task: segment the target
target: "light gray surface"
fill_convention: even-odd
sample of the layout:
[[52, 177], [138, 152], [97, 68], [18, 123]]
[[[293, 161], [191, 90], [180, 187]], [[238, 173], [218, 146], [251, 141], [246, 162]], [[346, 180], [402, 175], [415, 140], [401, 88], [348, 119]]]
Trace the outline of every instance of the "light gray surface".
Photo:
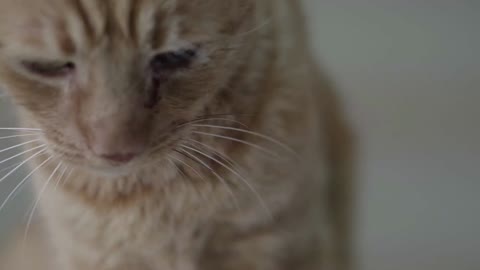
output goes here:
[[[24, 208], [31, 199], [29, 195], [30, 188], [26, 187], [21, 189], [19, 193], [12, 197], [0, 212], [0, 251], [2, 247], [2, 244], [9, 235], [13, 227], [18, 225], [22, 221], [26, 211]], [[3, 179], [6, 174], [8, 174], [10, 170], [4, 170], [8, 167], [22, 161], [21, 157], [4, 163], [0, 164], [0, 179], [2, 179], [0, 183], [0, 206], [3, 205], [5, 200], [17, 184], [19, 179], [23, 179], [26, 171], [21, 169], [11, 175], [10, 177]], [[2, 93], [0, 89], [0, 128], [9, 127], [16, 127], [15, 118], [8, 100], [1, 98]], [[6, 148], [10, 147], [19, 143], [19, 141], [15, 139], [0, 139], [0, 151]], [[0, 162], [18, 153], [23, 152], [18, 149], [13, 149], [9, 151], [0, 152]], [[0, 131], [0, 138], [17, 134], [16, 132], [6, 131]]]
[[[480, 114], [480, 65], [479, 2], [474, 0], [443, 1], [439, 0], [407, 1], [385, 0], [306, 0], [311, 18], [315, 47], [328, 71], [335, 77], [345, 98], [360, 137], [360, 180], [358, 186], [358, 243], [361, 266], [366, 270], [477, 270], [480, 264], [480, 201], [477, 197], [480, 190], [480, 126], [478, 118]], [[0, 213], [0, 229], [5, 227], [6, 221], [13, 222], [13, 211]], [[5, 123], [4, 103], [0, 101], [0, 125]], [[1, 184], [0, 194], [5, 194], [8, 185]]]
[[480, 120], [480, 57], [478, 51], [480, 47], [480, 1], [443, 1], [439, 0], [407, 1], [388, 0], [374, 1], [310, 0], [314, 29], [317, 34], [315, 41], [320, 57], [337, 80], [346, 98], [361, 139], [359, 199], [359, 249], [363, 270], [414, 270], [480, 269], [480, 201], [478, 197], [480, 190]]

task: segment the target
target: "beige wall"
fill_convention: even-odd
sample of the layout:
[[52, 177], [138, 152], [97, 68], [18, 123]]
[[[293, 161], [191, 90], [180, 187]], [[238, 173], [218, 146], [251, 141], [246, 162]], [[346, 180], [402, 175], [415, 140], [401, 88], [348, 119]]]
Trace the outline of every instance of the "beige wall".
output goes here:
[[305, 0], [309, 3], [316, 50], [328, 70], [334, 75], [347, 101], [361, 141], [358, 225], [358, 238], [362, 265], [365, 270], [413, 270], [479, 269], [480, 261], [480, 127], [480, 31], [480, 1], [459, 0], [455, 1], [432, 0], [412, 1], [382, 0]]
[[[408, 1], [386, 0], [305, 0], [308, 4], [314, 43], [319, 57], [328, 71], [335, 77], [344, 96], [361, 141], [360, 181], [358, 187], [358, 243], [362, 270], [448, 270], [476, 270], [480, 264], [480, 217], [479, 212], [480, 168], [480, 124], [477, 118], [480, 114], [480, 78], [479, 35], [480, 6], [476, 0], [443, 1], [439, 0]], [[25, 209], [19, 207], [24, 198], [0, 214], [0, 236], [6, 232], [6, 228], [24, 215]], [[5, 102], [0, 102], [0, 126], [14, 125], [6, 121]], [[8, 192], [15, 179], [9, 184], [0, 185], [0, 197]]]

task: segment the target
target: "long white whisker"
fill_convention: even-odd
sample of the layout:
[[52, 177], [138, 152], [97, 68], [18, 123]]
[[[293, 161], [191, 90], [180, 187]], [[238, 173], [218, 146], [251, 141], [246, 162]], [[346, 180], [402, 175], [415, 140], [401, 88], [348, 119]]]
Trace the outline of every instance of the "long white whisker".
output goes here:
[[[169, 154], [167, 158], [167, 159], [173, 166], [182, 176], [185, 180], [186, 181], [190, 180], [189, 179], [189, 178], [182, 170], [173, 160], [169, 158], [170, 156]], [[202, 194], [200, 190], [195, 188], [197, 192], [201, 197], [205, 198], [204, 194]]]
[[[23, 152], [12, 157], [10, 157], [1, 161], [0, 160], [0, 164], [4, 163], [8, 161], [24, 154], [28, 152], [29, 152], [39, 149], [37, 148], [45, 147], [45, 144]], [[18, 165], [23, 162], [23, 160], [19, 162], [18, 162], [7, 167], [1, 169], [0, 172], [1, 173]]]
[[13, 159], [22, 155], [26, 153], [32, 152], [33, 151], [39, 148], [45, 147], [46, 144], [42, 144], [42, 145], [35, 147], [31, 149], [27, 150], [15, 155], [1, 161], [0, 160], [0, 164], [2, 164]]
[[179, 172], [177, 173], [181, 174], [184, 179], [187, 180], [188, 178], [183, 172], [179, 166], [173, 161], [169, 158], [166, 159], [171, 163], [171, 165]]
[[266, 19], [262, 22], [257, 24], [250, 29], [245, 31], [238, 34], [236, 34], [230, 37], [227, 37], [227, 41], [229, 39], [239, 38], [244, 37], [261, 30], [262, 29], [270, 24], [273, 20], [271, 17]]
[[10, 136], [0, 137], [0, 140], [8, 139], [13, 138], [25, 137], [32, 136], [38, 136], [38, 134], [24, 134], [22, 135], [14, 135]]
[[215, 158], [208, 155], [197, 149], [190, 147], [186, 145], [181, 145], [181, 147], [188, 149], [208, 158], [217, 163], [232, 173], [244, 182], [245, 185], [252, 191], [266, 211], [269, 216], [273, 219], [273, 215], [268, 207], [266, 203], [262, 198], [259, 192], [253, 187], [248, 180], [247, 180], [241, 175], [236, 171], [224, 163]]
[[272, 18], [267, 18], [261, 23], [257, 25], [253, 28], [249, 30], [239, 34], [237, 34], [233, 37], [242, 37], [256, 32], [260, 30], [268, 25], [272, 22]]
[[0, 154], [1, 153], [17, 148], [18, 148], [25, 145], [39, 141], [41, 140], [39, 139], [35, 139], [37, 140], [33, 140], [18, 144], [14, 146], [9, 147], [2, 150], [0, 150]]
[[184, 127], [182, 126], [192, 125], [192, 124], [205, 122], [212, 121], [223, 121], [235, 123], [246, 128], [248, 128], [248, 126], [243, 123], [236, 120], [231, 119], [227, 118], [215, 117], [211, 117], [213, 118], [207, 118], [203, 119], [193, 120], [178, 126], [177, 128]]
[[184, 161], [171, 155], [168, 155], [168, 157], [182, 164], [193, 171], [198, 177], [204, 181], [206, 181], [205, 177], [200, 174], [195, 168]]
[[242, 170], [241, 166], [232, 159], [222, 153], [214, 148], [197, 140], [193, 139], [188, 139], [188, 141], [193, 142], [191, 143], [197, 144], [207, 149], [208, 150], [212, 151], [212, 153], [220, 157], [227, 162], [233, 167], [238, 170]]
[[45, 191], [53, 177], [56, 173], [60, 167], [62, 163], [60, 162], [56, 168], [54, 170], [42, 188], [34, 204], [32, 211], [31, 211], [28, 219], [27, 224], [25, 231], [23, 242], [25, 244], [27, 239], [29, 228], [30, 230], [31, 222], [32, 222], [35, 211], [38, 206], [41, 197]]
[[241, 143], [252, 147], [270, 155], [276, 158], [280, 158], [280, 156], [278, 154], [271, 151], [267, 149], [256, 144], [251, 143], [244, 140], [239, 139], [227, 136], [198, 131], [194, 131], [192, 132], [196, 134], [203, 135], [218, 138], [224, 139]]
[[9, 131], [37, 131], [41, 132], [42, 131], [41, 129], [29, 128], [0, 128], [0, 130]]
[[68, 174], [65, 178], [60, 184], [62, 186], [63, 186], [69, 182], [70, 178], [73, 173], [73, 171], [76, 169], [72, 168], [71, 168]]
[[[53, 158], [51, 157], [50, 157], [30, 172], [27, 176], [22, 179], [19, 183], [12, 191], [3, 202], [0, 207], [0, 211], [2, 211], [2, 210], [8, 202], [17, 192], [32, 175], [49, 161]], [[40, 151], [31, 157], [30, 159], [45, 152], [45, 150], [41, 150], [43, 151]]]
[[[65, 167], [60, 175], [57, 179], [56, 183], [54, 187], [55, 192], [56, 191], [60, 183], [63, 179], [64, 175], [65, 177], [66, 171], [67, 171], [69, 167], [67, 166], [65, 166]], [[63, 166], [63, 163], [59, 163], [62, 164]]]
[[217, 179], [222, 183], [233, 200], [235, 205], [237, 209], [240, 209], [240, 206], [238, 200], [235, 195], [233, 191], [224, 178], [220, 176], [217, 172], [206, 163], [196, 156], [188, 151], [184, 149], [180, 149], [180, 151], [184, 153], [188, 156], [189, 156], [206, 168], [213, 174], [214, 174]]
[[179, 162], [186, 167], [193, 171], [203, 182], [208, 184], [208, 180], [205, 177], [205, 175], [203, 175], [196, 169], [185, 161], [182, 160], [174, 156], [170, 155], [168, 155], [170, 158], [175, 160]]
[[22, 162], [23, 162], [23, 160], [19, 162], [9, 166], [1, 169], [0, 172], [1, 173], [14, 167], [18, 165]]
[[228, 162], [228, 165], [232, 166], [232, 169], [234, 169], [241, 174], [246, 175], [248, 176], [248, 172], [247, 172], [236, 162], [232, 159], [226, 155], [220, 152], [214, 148], [206, 144], [201, 142], [194, 139], [188, 139], [188, 140], [205, 148], [208, 150], [212, 151], [212, 153], [218, 156], [227, 162]]
[[235, 131], [248, 134], [262, 138], [275, 144], [276, 144], [297, 157], [298, 155], [292, 148], [276, 139], [275, 139], [271, 137], [260, 133], [238, 128], [222, 126], [213, 125], [201, 124], [195, 124], [191, 126], [199, 127], [212, 128], [234, 131]]
[[[208, 183], [208, 181], [194, 168], [188, 164], [184, 161], [180, 159], [168, 154], [167, 156], [168, 156], [169, 161], [177, 167], [179, 171], [181, 171], [180, 168], [171, 160], [175, 160], [177, 161], [188, 168], [192, 170], [200, 179], [206, 183]], [[203, 196], [203, 198], [205, 201], [207, 197], [201, 191], [201, 189], [197, 189], [197, 191], [202, 198]], [[182, 172], [182, 173], [186, 179], [187, 178], [189, 177], [187, 176]]]
[[13, 169], [7, 174], [0, 179], [0, 183], [1, 183], [8, 177], [16, 171], [22, 166], [40, 154], [46, 151], [46, 148], [33, 155], [29, 158], [20, 163], [20, 164]]

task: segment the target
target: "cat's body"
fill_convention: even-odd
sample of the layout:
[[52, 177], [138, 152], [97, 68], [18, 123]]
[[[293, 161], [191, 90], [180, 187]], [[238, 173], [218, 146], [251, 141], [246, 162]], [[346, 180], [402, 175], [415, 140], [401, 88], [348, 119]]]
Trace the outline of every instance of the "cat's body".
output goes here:
[[[68, 154], [60, 161], [70, 165], [63, 170], [65, 181], [57, 187], [55, 181], [46, 182], [54, 172], [60, 180], [62, 168], [58, 162], [47, 162], [37, 171], [35, 183], [41, 196], [41, 212], [46, 226], [51, 255], [44, 259], [48, 269], [77, 270], [268, 270], [295, 269], [299, 270], [344, 269], [348, 260], [339, 251], [348, 249], [347, 207], [348, 179], [348, 134], [330, 89], [318, 72], [308, 48], [299, 4], [291, 0], [231, 1], [235, 8], [228, 7], [219, 0], [208, 0], [220, 10], [212, 12], [211, 16], [228, 15], [229, 25], [221, 25], [234, 42], [219, 46], [226, 55], [205, 57], [224, 57], [210, 70], [213, 77], [196, 75], [195, 81], [178, 86], [187, 89], [186, 94], [171, 94], [166, 113], [159, 109], [156, 114], [179, 114], [183, 117], [175, 120], [183, 130], [169, 136], [183, 140], [168, 139], [162, 151], [152, 154], [135, 167], [119, 167], [118, 174], [85, 168], [85, 159], [77, 167]], [[3, 81], [16, 101], [27, 110], [20, 110], [24, 126], [42, 128], [44, 139], [53, 144], [75, 137], [46, 130], [52, 126], [41, 121], [51, 118], [45, 107], [40, 108], [24, 97], [26, 92], [15, 90], [27, 85], [4, 63], [1, 69]], [[102, 112], [112, 110], [121, 117], [125, 117], [117, 107], [110, 108], [108, 103], [95, 104], [106, 96], [90, 96], [86, 97], [73, 97], [70, 106], [80, 108], [73, 113], [66, 110], [64, 117], [70, 121], [90, 123], [92, 116], [79, 104], [89, 98], [88, 108], [95, 112], [92, 118], [98, 118], [98, 106], [105, 106]], [[164, 2], [166, 6], [177, 1], [125, 1], [120, 2], [127, 5], [129, 13], [141, 10], [142, 3]], [[185, 10], [198, 5], [203, 12], [213, 9], [206, 4], [178, 0]], [[142, 130], [144, 126], [133, 126], [149, 112], [139, 111], [139, 118], [125, 120], [129, 128]], [[194, 88], [202, 88], [203, 83], [213, 90], [206, 94], [188, 94]], [[128, 138], [110, 136], [115, 143], [128, 145]], [[32, 166], [42, 165], [47, 157], [37, 156]], [[37, 120], [32, 111], [46, 117]], [[110, 29], [107, 34], [114, 36], [115, 30]], [[102, 147], [114, 147], [103, 141]], [[67, 177], [68, 169], [75, 168]], [[141, 36], [142, 30], [134, 31]], [[90, 11], [86, 7], [82, 14]], [[141, 15], [130, 16], [139, 19]]]

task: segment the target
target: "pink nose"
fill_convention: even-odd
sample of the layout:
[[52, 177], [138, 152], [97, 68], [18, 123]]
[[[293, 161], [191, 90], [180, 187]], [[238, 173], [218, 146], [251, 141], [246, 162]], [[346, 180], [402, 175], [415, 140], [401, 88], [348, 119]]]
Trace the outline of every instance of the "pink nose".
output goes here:
[[101, 157], [107, 160], [109, 160], [118, 163], [127, 163], [133, 160], [138, 154], [132, 153], [116, 153], [112, 154], [102, 154]]
[[136, 121], [128, 119], [127, 115], [123, 115], [118, 112], [116, 116], [102, 117], [98, 116], [98, 119], [94, 119], [90, 125], [85, 138], [87, 146], [96, 157], [116, 163], [127, 163], [145, 152], [148, 141], [148, 129], [144, 123], [140, 120]]

